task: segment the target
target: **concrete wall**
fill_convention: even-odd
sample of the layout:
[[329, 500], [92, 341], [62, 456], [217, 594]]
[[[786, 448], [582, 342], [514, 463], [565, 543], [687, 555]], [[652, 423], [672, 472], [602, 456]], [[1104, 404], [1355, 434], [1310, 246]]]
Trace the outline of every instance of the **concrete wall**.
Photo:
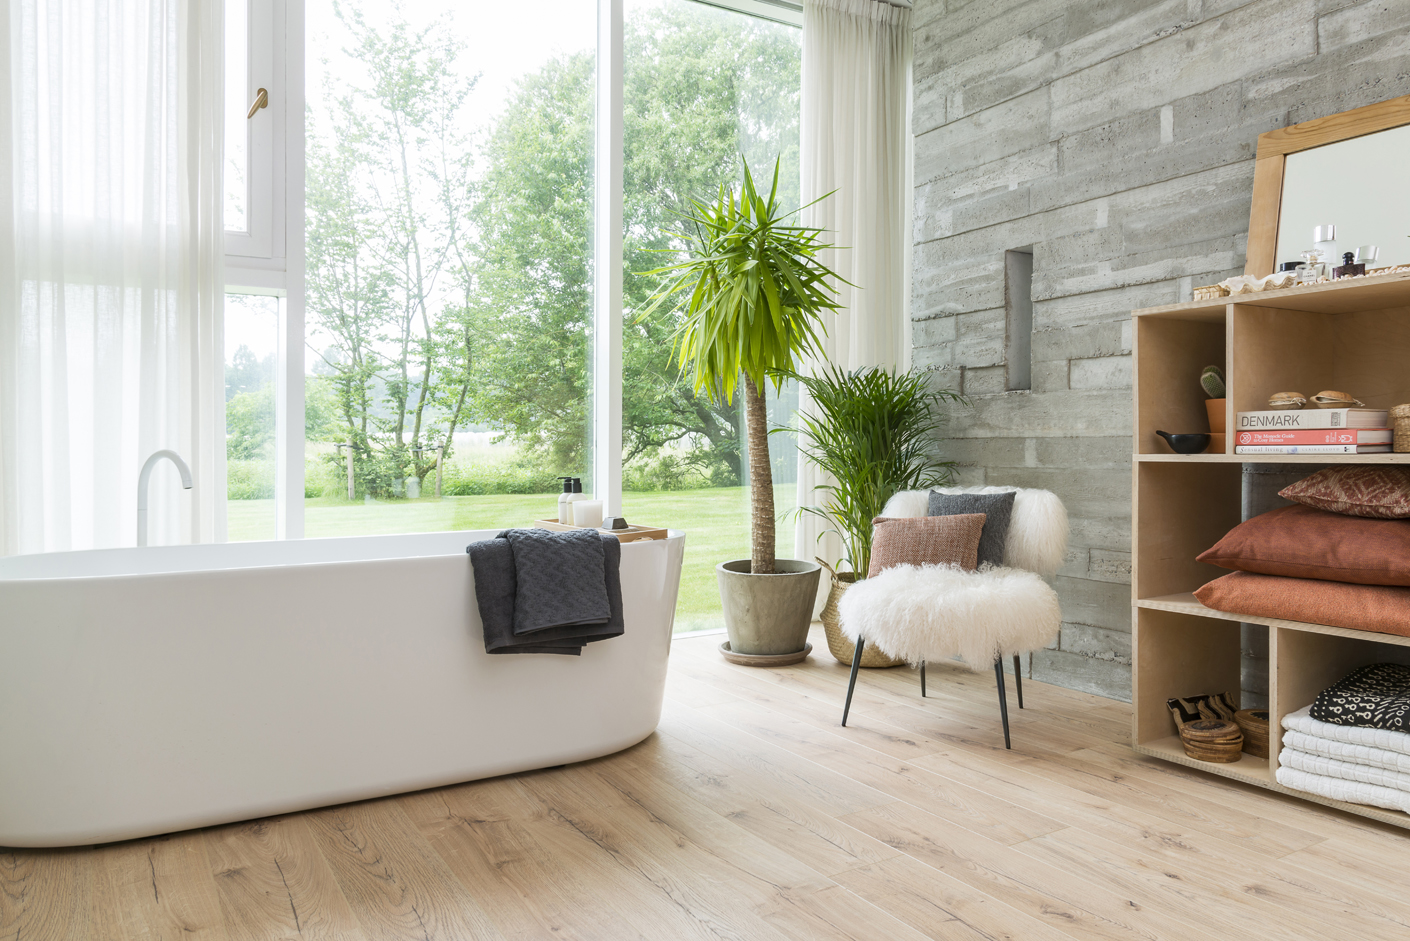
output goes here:
[[[1256, 139], [1264, 131], [1410, 93], [1410, 1], [1316, 0], [916, 0], [914, 18], [915, 229], [913, 303], [914, 362], [975, 399], [972, 410], [957, 412], [945, 450], [962, 462], [962, 481], [1049, 487], [1065, 500], [1073, 521], [1070, 554], [1057, 582], [1066, 619], [1059, 644], [1032, 657], [1033, 677], [1122, 699], [1130, 699], [1130, 309], [1191, 299], [1191, 289], [1243, 271]], [[1004, 251], [1030, 247], [1033, 257], [1032, 391], [1005, 392]]]

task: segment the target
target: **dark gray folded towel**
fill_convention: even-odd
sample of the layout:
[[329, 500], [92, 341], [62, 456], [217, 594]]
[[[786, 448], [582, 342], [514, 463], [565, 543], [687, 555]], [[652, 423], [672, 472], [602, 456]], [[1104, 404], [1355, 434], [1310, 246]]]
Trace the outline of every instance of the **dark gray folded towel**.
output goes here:
[[606, 623], [611, 614], [605, 579], [604, 536], [591, 529], [561, 532], [538, 529], [510, 529], [498, 534], [512, 546], [516, 578], [514, 633], [523, 634], [558, 627]]
[[624, 629], [623, 608], [620, 584], [620, 542], [613, 536], [600, 536], [603, 559], [603, 581], [608, 601], [609, 617], [605, 622], [549, 627], [521, 634], [515, 634], [516, 597], [518, 589], [514, 551], [507, 531], [496, 538], [470, 544], [467, 548], [474, 569], [477, 604], [481, 615], [486, 651], [492, 654], [530, 653], [549, 653], [579, 655], [584, 644], [622, 635]]

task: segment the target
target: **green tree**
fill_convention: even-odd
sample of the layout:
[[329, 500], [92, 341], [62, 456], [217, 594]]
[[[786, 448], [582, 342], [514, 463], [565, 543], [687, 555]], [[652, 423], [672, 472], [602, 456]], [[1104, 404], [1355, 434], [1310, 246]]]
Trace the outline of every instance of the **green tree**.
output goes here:
[[[799, 47], [796, 29], [681, 3], [645, 11], [627, 24], [624, 63], [624, 447], [628, 460], [675, 442], [687, 443], [723, 484], [741, 480], [740, 416], [738, 408], [694, 394], [671, 361], [671, 337], [678, 324], [668, 317], [641, 320], [657, 282], [638, 273], [660, 265], [660, 253], [683, 247], [672, 233], [691, 196], [715, 191], [738, 174], [739, 155], [783, 164], [781, 199], [797, 201]], [[587, 442], [587, 330], [591, 318], [592, 150], [592, 57], [584, 54], [558, 58], [522, 81], [485, 146], [485, 175], [476, 212], [479, 283], [472, 303], [486, 328], [476, 409], [521, 442], [548, 453], [560, 467], [581, 467]]]
[[467, 335], [448, 345], [439, 323], [444, 291], [439, 283], [455, 258], [471, 190], [472, 154], [460, 113], [477, 80], [458, 71], [457, 48], [440, 20], [414, 31], [397, 4], [390, 25], [369, 24], [360, 7], [335, 4], [333, 8], [354, 39], [347, 53], [362, 67], [364, 79], [339, 88], [326, 115], [314, 115], [310, 124], [327, 123], [328, 133], [310, 136], [308, 213], [309, 305], [319, 326], [333, 338], [330, 366], [357, 476], [373, 491], [383, 493], [407, 471], [420, 479], [435, 466], [435, 447], [444, 446], [449, 453], [458, 409], [449, 419], [436, 406], [448, 398], [464, 402], [470, 378], [464, 364]]

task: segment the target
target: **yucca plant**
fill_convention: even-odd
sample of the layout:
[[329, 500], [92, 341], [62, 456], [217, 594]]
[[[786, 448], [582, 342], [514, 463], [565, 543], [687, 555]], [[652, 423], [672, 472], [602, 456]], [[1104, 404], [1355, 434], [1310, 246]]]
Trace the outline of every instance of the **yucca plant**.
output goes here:
[[814, 414], [800, 412], [801, 451], [836, 482], [819, 486], [827, 495], [821, 506], [804, 506], [798, 510], [823, 518], [845, 543], [845, 559], [858, 579], [867, 577], [872, 545], [872, 521], [897, 491], [942, 486], [950, 481], [954, 462], [939, 460], [932, 451], [948, 416], [940, 406], [947, 402], [966, 403], [965, 397], [949, 389], [932, 390], [924, 373], [899, 373], [876, 366], [849, 372], [829, 365], [812, 376], [795, 375], [812, 400]]
[[746, 161], [739, 191], [722, 186], [713, 203], [692, 200], [684, 219], [688, 230], [678, 235], [685, 243], [688, 259], [647, 273], [667, 276], [643, 317], [675, 297], [682, 322], [674, 337], [673, 352], [683, 371], [688, 371], [696, 394], [703, 392], [717, 403], [731, 404], [739, 378], [743, 381], [751, 488], [751, 573], [772, 574], [775, 570], [775, 516], [765, 400], [766, 382], [772, 378], [777, 389], [784, 374], [792, 373], [803, 358], [820, 352], [823, 311], [838, 309], [830, 279], [843, 280], [817, 258], [821, 251], [834, 247], [822, 240], [823, 230], [791, 221], [799, 210], [784, 211], [778, 200], [779, 164], [776, 160], [772, 186], [766, 198], [757, 191]]

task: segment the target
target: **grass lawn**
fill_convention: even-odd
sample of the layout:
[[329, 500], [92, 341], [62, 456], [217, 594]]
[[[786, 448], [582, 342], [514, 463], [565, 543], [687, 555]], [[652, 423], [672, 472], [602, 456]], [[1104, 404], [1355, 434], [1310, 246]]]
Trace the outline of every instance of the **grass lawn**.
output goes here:
[[[685, 556], [677, 615], [677, 631], [720, 626], [720, 605], [714, 568], [719, 562], [748, 556], [748, 488], [736, 487], [666, 492], [630, 492], [623, 495], [625, 515], [630, 522], [674, 528], [686, 532]], [[530, 520], [556, 514], [556, 494], [432, 498], [366, 503], [324, 498], [305, 501], [305, 534], [317, 537], [476, 529], [530, 525]], [[227, 503], [229, 537], [232, 541], [274, 538], [274, 509], [272, 500], [240, 500]], [[796, 485], [783, 483], [775, 488], [777, 507], [781, 515], [796, 504]], [[790, 518], [779, 522], [780, 554], [788, 557], [793, 525]]]

